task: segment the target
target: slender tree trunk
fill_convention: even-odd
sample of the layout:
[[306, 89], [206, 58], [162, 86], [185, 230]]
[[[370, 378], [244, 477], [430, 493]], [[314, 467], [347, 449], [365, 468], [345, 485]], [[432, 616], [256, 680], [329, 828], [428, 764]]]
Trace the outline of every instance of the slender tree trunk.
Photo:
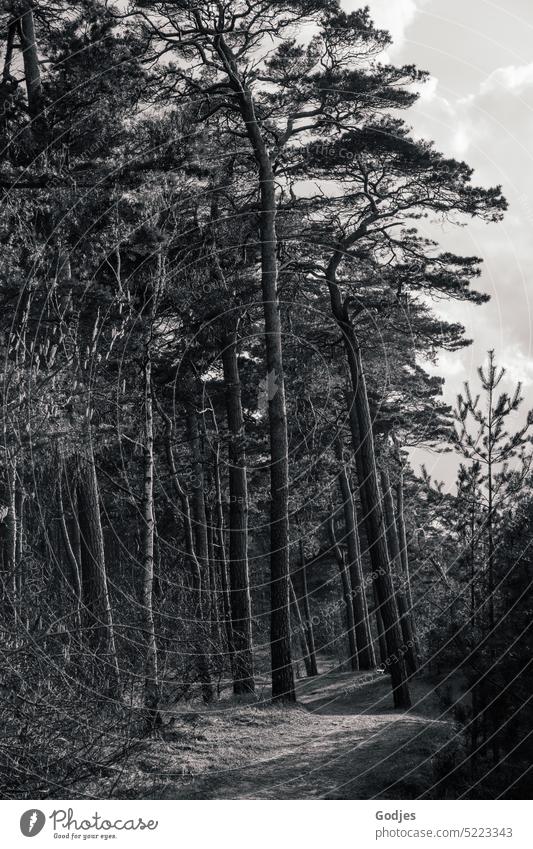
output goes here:
[[208, 583], [209, 563], [208, 537], [204, 493], [205, 488], [204, 463], [197, 412], [192, 404], [188, 404], [186, 421], [188, 437], [191, 449], [192, 459], [192, 496], [191, 500], [194, 536], [194, 546], [200, 573], [200, 582], [197, 587], [198, 595], [198, 607], [203, 626], [204, 634], [200, 635], [197, 650], [200, 676], [204, 701], [211, 701], [214, 696], [211, 680], [211, 666], [208, 653], [204, 649], [206, 638], [211, 636]]
[[[387, 652], [383, 627], [379, 607], [379, 602], [377, 596], [376, 580], [371, 580], [371, 591], [373, 602], [371, 614], [369, 611], [369, 620], [370, 624], [374, 621], [375, 625], [374, 630], [371, 629], [371, 633], [374, 657], [379, 657], [380, 664], [386, 664], [387, 658]], [[360, 513], [357, 513], [357, 527], [360, 544], [365, 540], [366, 546], [361, 556], [369, 552], [370, 548], [367, 537], [366, 528], [366, 523], [363, 518], [365, 513], [363, 502], [363, 496], [358, 483], [354, 482], [351, 486], [355, 502], [355, 494], [357, 493], [359, 497], [361, 508]], [[352, 400], [352, 394], [347, 391], [346, 396], [347, 407], [350, 411], [350, 416], [355, 417]], [[353, 432], [357, 432], [357, 421], [351, 427]], [[356, 463], [358, 477], [361, 473], [360, 464]]]
[[343, 256], [342, 250], [334, 253], [327, 269], [326, 276], [331, 299], [332, 311], [343, 337], [353, 395], [349, 410], [352, 437], [375, 586], [387, 645], [388, 667], [390, 673], [395, 707], [409, 707], [411, 703], [404, 660], [401, 655], [402, 636], [393, 588], [376, 464], [370, 410], [360, 349], [347, 307], [342, 301], [336, 278], [337, 269]]
[[392, 493], [389, 475], [386, 469], [382, 468], [381, 473], [382, 492], [386, 521], [388, 548], [393, 567], [393, 571], [398, 585], [396, 589], [396, 597], [400, 619], [403, 641], [403, 649], [406, 660], [407, 669], [411, 674], [416, 672], [418, 665], [415, 647], [415, 638], [407, 602], [401, 574], [401, 558]]
[[293, 583], [291, 579], [290, 587], [291, 607], [295, 615], [296, 627], [300, 644], [301, 652], [305, 667], [307, 677], [311, 677], [313, 674], [305, 632], [305, 628]]
[[[362, 505], [371, 562], [378, 620], [378, 629], [386, 648], [386, 668], [391, 677], [394, 705], [399, 708], [409, 707], [411, 703], [407, 679], [407, 672], [401, 651], [402, 635], [394, 591], [390, 562], [387, 548], [385, 526], [380, 496], [374, 450], [371, 419], [362, 366], [359, 362], [362, 377], [355, 384], [359, 391], [349, 400], [351, 426]], [[360, 433], [366, 434], [365, 439], [361, 438]], [[359, 395], [357, 405], [355, 395]]]
[[344, 462], [342, 442], [339, 437], [336, 441], [336, 452], [340, 465], [339, 482], [342, 499], [348, 559], [348, 566], [351, 580], [353, 613], [354, 617], [357, 642], [359, 669], [364, 670], [372, 669], [375, 665], [375, 661], [370, 628], [364, 578], [363, 574], [354, 500]]
[[142, 597], [143, 632], [146, 645], [144, 693], [144, 705], [147, 712], [148, 721], [151, 727], [161, 724], [161, 717], [158, 709], [160, 698], [160, 687], [158, 671], [158, 656], [153, 609], [154, 558], [155, 519], [154, 496], [154, 434], [153, 419], [151, 344], [151, 322], [146, 319], [144, 362], [144, 470], [142, 564], [143, 568]]
[[388, 656], [387, 647], [383, 625], [377, 595], [375, 595], [375, 613], [376, 627], [378, 638], [379, 651], [381, 664], [387, 668], [388, 664]]
[[[17, 82], [15, 78], [11, 73], [11, 67], [15, 40], [18, 30], [17, 20], [10, 20], [7, 26], [6, 37], [6, 43], [1, 83], [0, 86], [0, 132], [2, 136], [1, 140], [2, 148], [4, 148], [7, 142], [6, 136], [8, 124], [9, 104], [9, 100], [14, 94], [17, 88]], [[7, 153], [7, 148], [4, 152], [4, 157]]]
[[16, 567], [16, 594], [19, 606], [19, 616], [20, 614], [20, 607], [23, 596], [24, 580], [23, 570], [24, 562], [24, 545], [25, 523], [25, 506], [26, 496], [21, 486], [16, 488], [15, 501], [15, 514], [17, 518], [16, 533], [15, 557]]
[[193, 584], [201, 585], [201, 572], [200, 565], [196, 556], [193, 526], [189, 498], [180, 481], [172, 448], [172, 439], [173, 425], [171, 419], [163, 410], [159, 404], [158, 409], [165, 424], [165, 450], [173, 484], [181, 509], [180, 517], [183, 523], [184, 532], [185, 550], [190, 570], [190, 579]]
[[273, 173], [269, 159], [264, 155], [260, 166], [261, 196], [262, 283], [264, 303], [266, 360], [269, 390], [269, 413], [271, 468], [270, 549], [271, 629], [272, 699], [290, 702], [295, 701], [294, 679], [291, 658], [290, 635], [289, 593], [288, 442], [282, 350], [280, 312], [277, 294], [277, 244], [275, 224], [276, 205]]
[[105, 675], [110, 692], [118, 695], [119, 687], [119, 671], [114, 634], [113, 621], [108, 589], [104, 549], [104, 541], [100, 515], [98, 485], [92, 447], [89, 435], [84, 452], [77, 455], [77, 481], [78, 519], [80, 530], [81, 552], [81, 577], [83, 608], [89, 644], [95, 657], [104, 662]]
[[197, 414], [195, 409], [189, 405], [186, 419], [188, 438], [191, 449], [192, 460], [191, 503], [191, 509], [194, 537], [194, 545], [201, 575], [200, 605], [203, 610], [207, 599], [203, 597], [207, 586], [207, 576], [209, 567], [207, 525], [205, 510], [204, 492], [205, 484], [203, 466], [203, 459]]
[[41, 136], [40, 142], [44, 141], [47, 133], [47, 123], [44, 111], [44, 103], [42, 82], [36, 41], [34, 16], [31, 2], [25, 0], [20, 6], [20, 15], [18, 19], [17, 26], [21, 46], [29, 113], [31, 120], [31, 131], [33, 137]]
[[15, 38], [17, 34], [17, 20], [10, 20], [7, 26], [6, 39], [6, 44], [2, 75], [2, 82], [8, 82], [12, 79], [11, 72], [11, 65], [12, 63]]
[[405, 581], [408, 610], [415, 642], [414, 650], [417, 660], [420, 655], [420, 650], [417, 632], [416, 620], [413, 603], [407, 538], [405, 518], [404, 497], [404, 479], [403, 468], [400, 462], [398, 480], [396, 485], [397, 523], [398, 535], [400, 547], [400, 555], [402, 571]]
[[218, 442], [214, 454], [214, 471], [216, 506], [216, 517], [215, 534], [219, 553], [218, 557], [223, 611], [229, 663], [233, 678], [236, 678], [233, 671], [234, 657], [234, 646], [228, 573], [225, 541], [224, 540], [224, 514], [222, 500], [219, 461], [219, 447]]
[[60, 524], [63, 546], [69, 566], [70, 576], [70, 582], [74, 598], [74, 618], [79, 639], [81, 636], [81, 618], [82, 590], [80, 570], [80, 561], [73, 548], [68, 530], [64, 501], [63, 494], [63, 485], [64, 465], [60, 458], [58, 458], [58, 501]]
[[396, 484], [396, 511], [398, 536], [400, 547], [400, 555], [402, 570], [406, 583], [406, 590], [407, 598], [410, 614], [414, 621], [412, 593], [410, 574], [408, 549], [405, 518], [404, 497], [404, 476], [402, 467], [400, 465], [397, 483]]
[[[493, 668], [496, 660], [495, 637], [496, 620], [495, 577], [494, 514], [494, 461], [493, 456], [494, 444], [498, 441], [494, 439], [493, 404], [493, 390], [494, 378], [491, 376], [489, 391], [489, 417], [488, 424], [489, 428], [487, 444], [487, 473], [488, 507], [487, 521], [488, 527], [488, 585], [489, 607], [489, 649], [490, 667]], [[498, 762], [499, 754], [499, 741], [495, 734], [491, 742], [491, 747], [494, 765]], [[484, 712], [484, 728], [489, 727], [490, 713], [488, 709]], [[483, 704], [489, 704], [487, 699]]]
[[310, 661], [310, 675], [314, 676], [318, 675], [317, 660], [313, 625], [309, 598], [307, 578], [307, 565], [305, 559], [304, 543], [300, 537], [299, 544], [299, 567], [293, 574], [292, 580], [295, 582], [298, 588], [297, 594], [303, 606], [304, 616], [303, 622]]
[[[277, 293], [277, 241], [275, 225], [276, 204], [274, 178], [269, 158], [259, 145], [259, 173], [261, 184], [261, 220], [262, 283], [265, 324], [265, 338], [267, 373], [269, 388], [269, 412], [271, 464], [270, 509], [270, 546], [271, 632], [272, 700], [295, 702], [294, 678], [291, 659], [289, 597], [288, 438], [282, 351], [280, 311]], [[250, 118], [255, 119], [252, 108]]]
[[328, 527], [331, 543], [339, 569], [340, 575], [346, 614], [346, 628], [349, 650], [349, 659], [352, 670], [356, 671], [359, 669], [358, 662], [357, 644], [352, 601], [353, 596], [349, 573], [344, 555], [340, 547], [337, 542], [334, 526], [334, 521], [331, 516], [328, 521]]
[[[487, 467], [488, 507], [487, 516], [488, 544], [488, 594], [489, 630], [491, 634], [494, 634], [495, 624], [495, 580], [494, 576], [495, 570], [494, 559], [493, 508], [493, 471], [492, 464], [491, 447], [489, 447], [489, 459]], [[489, 443], [492, 443], [492, 435], [489, 431]], [[492, 397], [490, 402], [492, 410]]]
[[206, 502], [206, 510], [208, 537], [209, 565], [209, 581], [210, 615], [213, 632], [216, 640], [216, 644], [222, 654], [224, 645], [224, 638], [222, 632], [219, 599], [220, 601], [219, 571], [217, 561], [215, 541], [216, 526], [212, 508]]
[[260, 202], [261, 278], [265, 331], [265, 343], [267, 372], [270, 449], [270, 547], [271, 633], [272, 698], [276, 701], [295, 702], [294, 676], [291, 659], [289, 593], [290, 574], [289, 567], [289, 531], [288, 498], [289, 477], [287, 420], [282, 349], [282, 333], [279, 298], [277, 289], [278, 279], [276, 216], [276, 184], [271, 158], [257, 118], [253, 96], [241, 78], [235, 57], [222, 34], [215, 37], [215, 47], [223, 62], [229, 82], [235, 93], [246, 132], [252, 148], [258, 170]]
[[196, 409], [189, 402], [186, 417], [187, 432], [192, 454], [191, 513], [195, 559], [198, 565], [197, 582], [194, 588], [196, 594], [200, 633], [196, 642], [196, 651], [203, 698], [206, 703], [212, 700], [214, 695], [211, 679], [211, 666], [209, 655], [205, 650], [205, 645], [211, 635], [208, 586], [209, 562], [207, 523], [204, 495], [205, 484], [201, 440]]
[[216, 608], [216, 581], [215, 576], [216, 572], [215, 565], [215, 550], [214, 535], [213, 512], [207, 497], [205, 500], [205, 506], [207, 530], [208, 552], [208, 557], [209, 567], [207, 580], [209, 599], [209, 605], [210, 617], [213, 624], [217, 621]]
[[231, 612], [234, 652], [234, 694], [254, 693], [254, 684], [250, 593], [248, 559], [248, 501], [246, 461], [240, 379], [237, 354], [237, 335], [235, 325], [224, 338], [222, 355], [229, 440], [229, 565]]
[[[189, 498], [181, 483], [175, 462], [172, 444], [173, 422], [160, 405], [158, 405], [159, 412], [165, 424], [165, 449], [172, 480], [181, 508], [181, 516], [183, 521], [185, 541], [185, 549], [190, 570], [190, 576], [193, 592], [198, 609], [198, 613], [201, 617], [200, 603], [202, 582], [202, 572], [195, 548], [194, 531]], [[196, 642], [196, 653], [198, 661], [198, 667], [202, 690], [203, 698], [206, 703], [212, 701], [214, 695], [208, 658], [205, 652], [205, 641], [200, 638]]]
[[215, 633], [214, 622], [213, 593], [212, 575], [213, 561], [212, 532], [210, 516], [211, 512], [207, 494], [207, 489], [209, 485], [206, 474], [206, 482], [204, 491], [205, 530], [207, 546], [207, 564], [204, 573], [203, 598], [204, 615], [206, 626], [213, 637]]
[[[75, 456], [72, 460], [63, 460], [63, 476], [61, 479], [61, 490], [60, 495], [63, 502], [63, 511], [70, 544], [78, 569], [79, 583], [80, 588], [79, 593], [80, 605], [82, 601], [81, 578], [81, 546], [80, 529], [78, 517], [78, 503], [76, 482], [77, 470], [77, 459]], [[67, 552], [67, 555], [72, 567], [72, 562]], [[73, 581], [76, 580], [73, 574]]]
[[470, 600], [471, 620], [472, 626], [476, 626], [476, 595], [475, 590], [476, 568], [476, 550], [475, 541], [476, 535], [475, 531], [476, 515], [476, 508], [474, 498], [474, 493], [472, 493], [472, 498], [470, 514], [470, 577], [471, 581], [470, 592]]
[[[493, 351], [490, 355], [488, 398], [488, 434], [486, 439], [487, 459], [487, 484], [488, 498], [487, 523], [488, 545], [488, 633], [493, 635], [495, 624], [495, 608], [494, 591], [495, 587], [494, 576], [494, 551], [493, 528], [493, 451], [494, 447], [493, 424], [493, 395], [495, 383], [493, 365]], [[493, 650], [491, 645], [491, 656]]]
[[16, 508], [17, 474], [17, 468], [15, 460], [11, 462], [8, 468], [9, 473], [8, 488], [8, 511], [6, 519], [7, 531], [7, 544], [9, 568], [11, 578], [10, 582], [12, 595], [13, 610], [18, 611], [18, 572], [17, 549], [17, 536], [18, 520]]
[[15, 489], [16, 479], [16, 467], [11, 459], [7, 456], [7, 464], [4, 468], [0, 502], [0, 533], [2, 564], [2, 593], [5, 611], [10, 618], [15, 618], [17, 609], [17, 534], [16, 493]]

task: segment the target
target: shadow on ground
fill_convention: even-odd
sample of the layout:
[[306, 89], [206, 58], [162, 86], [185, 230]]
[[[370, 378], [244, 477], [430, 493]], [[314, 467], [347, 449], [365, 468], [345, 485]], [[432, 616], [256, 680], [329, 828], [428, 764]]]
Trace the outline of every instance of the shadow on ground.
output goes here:
[[440, 718], [438, 704], [431, 687], [423, 682], [413, 683], [413, 707], [408, 713], [392, 710], [389, 679], [370, 673], [326, 674], [298, 683], [299, 706], [288, 708], [275, 707], [266, 702], [236, 705], [230, 700], [222, 701], [207, 710], [176, 714], [158, 740], [149, 741], [128, 774], [129, 787], [117, 784], [115, 796], [128, 797], [191, 799], [325, 799], [415, 798], [422, 793], [430, 796], [434, 777], [434, 758], [453, 734], [453, 723]]

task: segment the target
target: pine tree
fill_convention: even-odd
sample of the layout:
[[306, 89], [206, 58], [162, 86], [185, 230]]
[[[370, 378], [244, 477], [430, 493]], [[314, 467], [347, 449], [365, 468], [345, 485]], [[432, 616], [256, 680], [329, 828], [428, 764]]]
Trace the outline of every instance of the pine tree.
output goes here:
[[533, 414], [529, 412], [525, 424], [513, 432], [508, 429], [508, 418], [518, 411], [522, 403], [521, 384], [517, 384], [512, 395], [506, 392], [496, 393], [506, 373], [505, 367], [498, 368], [493, 350], [489, 350], [487, 368], [479, 367], [478, 372], [485, 403], [480, 405], [480, 395], [473, 396], [469, 383], [465, 383], [464, 394], [459, 394], [455, 413], [456, 423], [455, 437], [457, 446], [468, 459], [480, 465], [484, 471], [480, 480], [485, 491], [486, 511], [483, 533], [487, 541], [487, 556], [486, 561], [488, 626], [491, 631], [495, 628], [495, 558], [496, 554], [495, 535], [499, 514], [508, 493], [507, 483], [517, 484], [509, 464], [518, 460], [523, 477], [529, 467], [529, 460], [524, 452], [525, 446], [531, 442], [529, 431], [533, 421]]

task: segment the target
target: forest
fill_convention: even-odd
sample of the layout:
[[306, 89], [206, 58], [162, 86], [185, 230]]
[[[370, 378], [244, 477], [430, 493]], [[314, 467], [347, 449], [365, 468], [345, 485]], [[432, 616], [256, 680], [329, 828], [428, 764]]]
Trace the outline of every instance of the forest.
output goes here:
[[[376, 27], [367, 8], [346, 12], [337, 0], [3, 0], [0, 15], [1, 360], [0, 537], [0, 798], [527, 798], [533, 760], [532, 723], [533, 429], [520, 384], [492, 349], [452, 406], [444, 401], [438, 358], [472, 344], [462, 324], [444, 317], [450, 304], [474, 305], [483, 322], [482, 257], [456, 255], [446, 243], [446, 233], [475, 219], [496, 231], [506, 212], [505, 186], [480, 186], [470, 165], [445, 155], [413, 129], [408, 117], [429, 75], [424, 69], [389, 63], [390, 34]], [[441, 482], [425, 469], [428, 452], [456, 458], [457, 479]]]

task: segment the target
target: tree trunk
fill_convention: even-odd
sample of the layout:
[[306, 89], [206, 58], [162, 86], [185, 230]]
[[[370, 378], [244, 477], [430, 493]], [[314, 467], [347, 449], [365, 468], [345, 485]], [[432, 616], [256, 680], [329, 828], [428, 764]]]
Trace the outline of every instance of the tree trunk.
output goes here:
[[17, 531], [16, 498], [15, 486], [16, 482], [16, 466], [8, 456], [7, 465], [3, 471], [2, 491], [0, 501], [0, 536], [2, 567], [1, 585], [5, 612], [11, 618], [16, 618], [17, 602]]
[[104, 541], [100, 514], [98, 486], [93, 452], [89, 434], [84, 454], [79, 452], [77, 459], [77, 491], [81, 549], [81, 578], [83, 609], [88, 641], [95, 658], [103, 661], [106, 681], [110, 692], [118, 695], [119, 685], [119, 670], [115, 644], [112, 614], [109, 598], [104, 551]]
[[358, 661], [357, 644], [352, 601], [353, 597], [349, 571], [346, 564], [346, 560], [342, 551], [337, 542], [334, 526], [334, 520], [331, 516], [328, 520], [328, 528], [332, 546], [338, 564], [340, 575], [346, 614], [346, 630], [348, 639], [349, 653], [349, 659], [352, 671], [359, 670]]
[[158, 671], [158, 655], [153, 610], [155, 514], [153, 485], [154, 481], [154, 442], [153, 409], [151, 378], [152, 370], [150, 345], [151, 335], [151, 323], [146, 320], [144, 363], [144, 476], [143, 499], [143, 531], [142, 554], [143, 577], [142, 584], [142, 609], [144, 638], [146, 645], [144, 689], [144, 701], [148, 722], [151, 727], [161, 724], [161, 717], [159, 712], [160, 690]]
[[342, 443], [339, 437], [336, 441], [336, 449], [337, 457], [340, 463], [339, 483], [342, 498], [349, 571], [351, 580], [353, 613], [354, 617], [357, 642], [359, 669], [364, 670], [372, 669], [375, 665], [375, 661], [370, 628], [364, 578], [363, 572], [354, 501], [344, 461]]
[[238, 367], [236, 326], [224, 338], [222, 355], [229, 440], [229, 567], [231, 612], [234, 654], [234, 694], [253, 693], [255, 688], [253, 666], [251, 611], [248, 558], [248, 499], [246, 459], [244, 437], [244, 421], [242, 409], [240, 376]]
[[400, 547], [400, 555], [402, 570], [406, 583], [406, 594], [411, 617], [413, 617], [413, 608], [412, 593], [410, 577], [409, 561], [404, 506], [404, 481], [403, 470], [400, 465], [398, 478], [396, 486], [396, 508], [398, 536]]
[[[74, 460], [65, 464], [65, 481], [67, 485], [68, 501], [69, 508], [71, 515], [69, 520], [66, 515], [68, 533], [73, 553], [77, 563], [80, 575], [80, 588], [81, 586], [81, 545], [80, 528], [78, 518], [78, 506], [77, 489], [75, 484], [76, 476], [76, 457]], [[80, 599], [82, 598], [81, 589], [80, 590]]]
[[311, 677], [313, 674], [311, 662], [308, 649], [308, 646], [305, 634], [305, 627], [303, 621], [294, 586], [292, 579], [290, 585], [291, 607], [294, 612], [296, 621], [296, 629], [298, 633], [302, 657], [305, 667], [307, 677]]
[[[387, 657], [388, 657], [383, 625], [380, 612], [375, 579], [371, 588], [373, 603], [372, 613], [374, 618], [376, 639], [373, 638], [373, 645], [375, 657], [379, 656], [381, 666], [385, 664], [385, 669], [388, 669]], [[368, 541], [366, 538], [366, 524], [360, 516], [358, 518], [358, 534], [361, 541], [365, 539], [367, 545], [365, 552], [369, 551]], [[359, 487], [355, 484], [352, 490], [359, 492], [361, 504], [361, 516], [364, 516], [364, 508]], [[347, 400], [348, 406], [352, 406], [350, 400]], [[358, 468], [358, 474], [361, 472]], [[370, 620], [372, 621], [371, 615]]]
[[192, 454], [191, 502], [194, 539], [194, 546], [200, 570], [200, 596], [199, 601], [201, 609], [207, 608], [207, 598], [206, 591], [209, 566], [207, 524], [205, 510], [204, 492], [205, 486], [201, 441], [196, 410], [189, 404], [186, 418], [188, 438]]
[[314, 676], [318, 675], [317, 661], [313, 625], [308, 591], [307, 576], [307, 566], [305, 558], [304, 544], [302, 538], [299, 541], [299, 553], [300, 563], [299, 567], [293, 574], [293, 580], [296, 584], [298, 588], [297, 595], [303, 604], [304, 618], [303, 622], [308, 650], [311, 671], [310, 675]]
[[403, 641], [403, 649], [406, 660], [407, 669], [411, 674], [416, 672], [418, 666], [415, 645], [415, 639], [402, 578], [401, 558], [392, 493], [389, 475], [386, 469], [382, 468], [380, 472], [381, 476], [382, 492], [386, 521], [388, 548], [393, 568], [393, 574], [396, 578], [397, 585], [395, 593], [400, 617]]
[[[288, 443], [281, 333], [280, 311], [277, 292], [277, 241], [275, 223], [276, 206], [274, 178], [270, 161], [265, 149], [258, 145], [259, 155], [258, 159], [261, 190], [261, 216], [262, 286], [265, 327], [265, 338], [267, 373], [271, 463], [270, 472], [270, 547], [271, 633], [272, 699], [290, 702], [295, 701], [294, 680], [291, 657], [290, 635], [289, 588]], [[250, 120], [255, 121], [253, 106], [250, 111]], [[258, 131], [257, 124], [252, 127]]]
[[404, 505], [404, 480], [403, 469], [400, 463], [398, 480], [396, 486], [396, 507], [398, 535], [400, 546], [400, 554], [402, 571], [405, 581], [407, 604], [415, 642], [415, 655], [418, 660], [420, 655], [419, 644], [417, 633], [416, 618], [414, 612], [410, 573]]
[[16, 527], [15, 555], [16, 571], [16, 594], [18, 601], [20, 616], [20, 607], [23, 596], [24, 580], [23, 570], [24, 560], [25, 509], [26, 494], [20, 485], [16, 490], [15, 497], [15, 514], [17, 518]]
[[[181, 508], [181, 517], [183, 521], [185, 542], [185, 550], [190, 570], [190, 581], [198, 610], [198, 614], [201, 619], [202, 613], [200, 607], [202, 580], [202, 572], [196, 551], [192, 516], [189, 498], [181, 483], [175, 462], [172, 446], [172, 439], [173, 425], [172, 420], [163, 409], [162, 405], [158, 404], [156, 399], [157, 408], [165, 424], [165, 449], [172, 480]], [[198, 668], [202, 689], [203, 698], [206, 703], [212, 701], [214, 695], [208, 658], [205, 652], [204, 640], [200, 638], [196, 642], [196, 653], [198, 660]], [[202, 504], [204, 503], [202, 490]]]
[[203, 699], [206, 703], [212, 700], [214, 696], [214, 692], [211, 680], [212, 671], [209, 653], [205, 651], [205, 646], [211, 639], [210, 599], [209, 594], [209, 551], [207, 525], [207, 518], [205, 508], [205, 494], [204, 457], [197, 412], [194, 406], [189, 402], [186, 421], [188, 437], [192, 455], [192, 497], [191, 501], [196, 559], [199, 565], [200, 582], [197, 587], [198, 609], [201, 627], [196, 648], [198, 658], [200, 679], [202, 686]]
[[387, 669], [388, 666], [388, 654], [383, 625], [377, 595], [375, 595], [375, 613], [376, 627], [378, 638], [380, 661]]
[[375, 456], [371, 417], [360, 350], [346, 304], [342, 302], [340, 291], [336, 282], [336, 272], [343, 255], [342, 251], [336, 250], [328, 265], [326, 277], [330, 294], [333, 315], [342, 333], [353, 394], [349, 412], [352, 437], [375, 586], [384, 630], [395, 707], [407, 707], [411, 705], [405, 664], [400, 652], [402, 637], [393, 589]]
[[8, 511], [6, 519], [7, 535], [8, 566], [10, 575], [10, 584], [12, 595], [13, 610], [17, 612], [18, 606], [18, 573], [17, 550], [17, 536], [18, 520], [16, 508], [17, 471], [16, 462], [12, 460], [8, 468], [9, 472], [8, 491]]
[[23, 2], [18, 21], [18, 31], [23, 63], [29, 113], [31, 120], [31, 129], [33, 137], [38, 133], [45, 136], [47, 129], [47, 124], [44, 112], [44, 104], [42, 82], [35, 33], [35, 26], [33, 10], [30, 2]]
[[200, 565], [196, 556], [194, 539], [194, 535], [189, 498], [180, 481], [174, 458], [172, 447], [173, 422], [158, 403], [158, 410], [165, 424], [165, 450], [172, 481], [181, 509], [180, 517], [183, 521], [185, 550], [190, 571], [189, 579], [192, 585], [201, 585], [201, 574]]
[[215, 48], [223, 61], [229, 82], [235, 93], [245, 130], [251, 145], [258, 170], [260, 203], [261, 276], [267, 373], [270, 449], [270, 565], [272, 697], [274, 701], [295, 702], [294, 678], [291, 657], [289, 598], [289, 531], [288, 498], [289, 477], [287, 420], [282, 349], [282, 330], [277, 285], [278, 281], [275, 179], [271, 158], [257, 118], [252, 94], [241, 78], [235, 58], [223, 35], [215, 37]]
[[75, 550], [72, 545], [68, 529], [63, 494], [63, 486], [64, 464], [58, 456], [58, 501], [60, 524], [63, 546], [69, 566], [71, 587], [74, 597], [74, 606], [75, 610], [74, 617], [79, 636], [81, 636], [81, 617], [82, 591], [80, 569], [80, 561], [76, 556]]
[[222, 596], [222, 604], [229, 662], [233, 678], [236, 678], [233, 672], [234, 652], [233, 631], [231, 617], [231, 607], [225, 542], [224, 541], [224, 515], [222, 501], [219, 462], [219, 448], [218, 442], [214, 454], [214, 471], [216, 506], [216, 517], [215, 534], [219, 555], [218, 561]]
[[13, 19], [8, 22], [6, 32], [6, 43], [3, 67], [2, 76], [2, 81], [6, 83], [14, 79], [11, 74], [11, 67], [13, 55], [15, 39], [17, 35], [18, 25], [18, 19], [13, 20]]
[[[490, 428], [488, 440], [488, 454], [489, 458], [487, 466], [487, 480], [488, 498], [487, 521], [488, 543], [488, 628], [489, 634], [494, 634], [495, 626], [495, 557], [494, 540], [493, 519], [494, 512], [493, 501], [493, 489], [494, 485], [493, 476], [492, 449], [492, 434]], [[492, 394], [490, 394], [489, 409], [492, 410]]]
[[471, 623], [474, 628], [476, 625], [476, 590], [475, 586], [476, 576], [476, 531], [476, 505], [473, 492], [472, 492], [470, 516], [470, 543], [469, 547], [470, 559], [470, 605]]
[[211, 507], [206, 501], [206, 510], [208, 537], [209, 565], [209, 584], [210, 614], [212, 629], [216, 642], [217, 648], [222, 654], [224, 645], [224, 638], [222, 633], [219, 603], [220, 596], [219, 577], [215, 543], [215, 521]]

